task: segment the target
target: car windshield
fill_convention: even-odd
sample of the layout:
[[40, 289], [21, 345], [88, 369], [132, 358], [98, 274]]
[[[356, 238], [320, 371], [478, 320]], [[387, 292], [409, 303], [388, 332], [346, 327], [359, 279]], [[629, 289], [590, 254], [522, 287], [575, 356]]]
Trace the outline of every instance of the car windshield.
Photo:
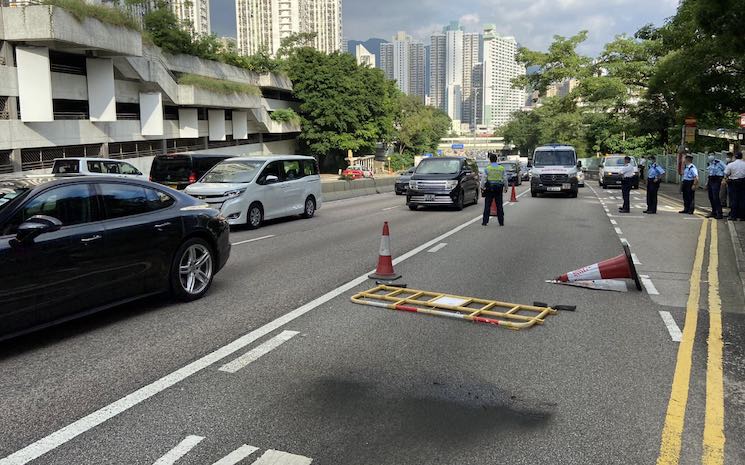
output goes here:
[[533, 166], [574, 166], [576, 163], [576, 155], [574, 151], [570, 150], [540, 150], [535, 152], [533, 162]]
[[231, 160], [221, 162], [214, 167], [202, 178], [200, 182], [207, 183], [247, 183], [251, 182], [264, 164], [264, 161], [238, 160]]
[[[604, 166], [610, 167], [617, 166], [623, 166], [624, 164], [624, 158], [622, 157], [613, 157], [611, 158], [606, 158], [605, 163], [604, 161]], [[632, 166], [636, 166], [635, 160], [632, 157], [630, 163]]]
[[460, 160], [454, 159], [428, 159], [422, 161], [418, 166], [416, 170], [416, 174], [455, 174], [459, 172], [461, 164]]
[[0, 183], [0, 211], [2, 211], [11, 201], [24, 195], [31, 189], [26, 186], [19, 185], [11, 183]]

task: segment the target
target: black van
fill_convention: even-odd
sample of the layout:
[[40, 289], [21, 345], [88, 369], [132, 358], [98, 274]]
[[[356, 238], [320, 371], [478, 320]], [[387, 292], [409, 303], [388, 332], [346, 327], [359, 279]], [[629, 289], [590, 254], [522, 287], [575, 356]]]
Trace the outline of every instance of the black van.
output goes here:
[[416, 210], [419, 206], [450, 205], [461, 211], [466, 203], [478, 204], [480, 190], [479, 171], [475, 161], [464, 157], [432, 157], [421, 160], [410, 180], [406, 198], [408, 207], [412, 210]]
[[208, 154], [190, 153], [187, 152], [171, 154], [159, 155], [155, 157], [151, 166], [150, 175], [150, 180], [180, 190], [184, 189], [185, 187], [198, 181], [207, 171], [220, 162], [226, 159], [235, 157], [237, 155], [217, 154]]

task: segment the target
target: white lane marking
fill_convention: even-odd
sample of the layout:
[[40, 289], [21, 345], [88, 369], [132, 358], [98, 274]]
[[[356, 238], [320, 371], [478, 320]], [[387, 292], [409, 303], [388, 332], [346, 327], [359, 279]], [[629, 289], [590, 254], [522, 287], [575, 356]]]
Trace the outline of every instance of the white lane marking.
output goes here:
[[613, 226], [614, 224], [614, 226], [618, 224], [616, 220], [611, 219], [610, 221]]
[[682, 338], [682, 334], [681, 330], [678, 326], [671, 314], [667, 311], [660, 311], [659, 313], [661, 317], [667, 328], [673, 342], [681, 342]]
[[266, 235], [268, 236], [264, 236], [252, 239], [237, 242], [230, 244], [233, 246], [240, 245], [244, 244], [258, 241], [270, 238], [275, 237], [275, 235]]
[[648, 275], [639, 275], [642, 282], [649, 295], [659, 295], [658, 291], [651, 280]]
[[610, 218], [615, 218], [634, 219], [642, 219], [646, 218], [645, 216], [641, 216], [625, 215], [609, 215]]
[[253, 463], [253, 465], [309, 465], [312, 463], [312, 459], [306, 457], [275, 450], [267, 450], [258, 460]]
[[642, 264], [635, 253], [631, 253], [632, 259], [634, 264], [636, 265], [640, 265]]
[[441, 243], [428, 250], [429, 253], [435, 253], [447, 246], [447, 243]]
[[[620, 237], [620, 241], [621, 243], [626, 245], [630, 247], [630, 244], [627, 239], [622, 237], [621, 239]], [[0, 465], [2, 465], [1, 463]]]
[[194, 448], [194, 447], [205, 438], [201, 436], [190, 435], [188, 436], [172, 449], [156, 461], [153, 465], [171, 465], [181, 458]]
[[622, 230], [618, 227], [614, 227], [615, 231], [619, 236], [623, 234]]
[[[97, 426], [187, 378], [222, 359], [340, 295], [360, 285], [368, 280], [368, 275], [375, 270], [370, 270], [364, 274], [309, 302], [189, 364], [149, 384], [34, 442], [1, 460], [0, 465], [24, 465]], [[482, 219], [482, 214], [425, 243], [394, 260], [394, 264], [401, 263]], [[518, 195], [518, 199], [530, 191], [527, 190]]]
[[247, 457], [259, 449], [255, 447], [248, 445], [244, 445], [229, 454], [216, 462], [212, 465], [234, 465]]
[[705, 219], [700, 217], [694, 216], [692, 217], [686, 217], [683, 219], [688, 220], [703, 220]]
[[247, 352], [243, 355], [228, 363], [219, 368], [219, 370], [230, 373], [234, 373], [238, 371], [291, 339], [300, 332], [295, 331], [283, 331], [283, 332]]
[[395, 206], [382, 209], [382, 211], [387, 211], [391, 210], [402, 207], [399, 205], [397, 205]]

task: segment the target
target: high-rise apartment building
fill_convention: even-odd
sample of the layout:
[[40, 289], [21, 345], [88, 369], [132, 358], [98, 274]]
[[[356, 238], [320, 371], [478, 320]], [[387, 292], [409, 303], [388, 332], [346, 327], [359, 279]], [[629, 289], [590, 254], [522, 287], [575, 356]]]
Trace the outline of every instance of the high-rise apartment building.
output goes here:
[[237, 39], [239, 52], [246, 55], [254, 54], [263, 49], [268, 50], [272, 55], [276, 54], [281, 45], [281, 41], [295, 33], [314, 33], [315, 37], [310, 45], [319, 50], [328, 53], [340, 50], [342, 43], [342, 7], [341, 0], [236, 0]]
[[166, 2], [182, 24], [193, 34], [198, 35], [209, 35], [211, 32], [210, 19], [210, 0], [167, 0]]
[[476, 95], [480, 93], [476, 86], [476, 81], [481, 81], [474, 72], [481, 61], [482, 55], [482, 49], [481, 45], [482, 39], [481, 35], [477, 33], [466, 33], [463, 37], [463, 101], [461, 122], [467, 124], [471, 129], [475, 126], [478, 120], [476, 118], [478, 102]]
[[399, 89], [405, 94], [418, 97], [424, 104], [424, 75], [425, 71], [424, 62], [424, 44], [414, 42], [411, 37], [400, 31], [394, 37], [392, 42], [381, 44], [381, 67], [388, 79], [395, 80]]
[[446, 61], [447, 57], [446, 48], [447, 38], [444, 33], [431, 35], [430, 52], [430, 104], [435, 107], [440, 109], [445, 112], [447, 111], [446, 98]]
[[453, 122], [453, 127], [459, 130], [462, 113], [463, 95], [463, 28], [456, 22], [451, 22], [449, 26], [445, 28], [446, 44], [445, 78], [446, 90], [446, 112]]
[[483, 41], [483, 124], [490, 128], [496, 128], [508, 122], [513, 112], [521, 109], [525, 102], [525, 90], [513, 88], [512, 79], [525, 74], [525, 67], [517, 62], [515, 57], [518, 46], [514, 37], [503, 37], [497, 34], [495, 25], [485, 25]]
[[376, 63], [376, 56], [372, 53], [367, 50], [364, 45], [358, 44], [355, 49], [355, 54], [356, 60], [358, 65], [371, 67], [374, 68]]

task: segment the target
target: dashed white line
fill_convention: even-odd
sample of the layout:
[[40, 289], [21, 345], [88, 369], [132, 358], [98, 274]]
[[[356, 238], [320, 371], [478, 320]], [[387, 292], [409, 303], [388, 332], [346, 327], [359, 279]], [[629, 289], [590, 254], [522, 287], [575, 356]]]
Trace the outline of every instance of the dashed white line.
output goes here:
[[213, 465], [234, 465], [238, 463], [259, 449], [255, 447], [248, 445], [243, 445], [223, 458], [214, 463]]
[[387, 211], [395, 209], [400, 208], [400, 205], [397, 205], [395, 206], [382, 209], [382, 211]]
[[644, 275], [639, 275], [642, 282], [646, 290], [649, 295], [659, 295], [658, 291], [649, 277], [650, 276]]
[[623, 234], [622, 230], [618, 227], [614, 227], [615, 231], [619, 236]]
[[237, 242], [230, 244], [233, 246], [245, 244], [254, 242], [270, 238], [275, 237], [275, 235], [267, 235], [265, 236]]
[[257, 360], [268, 353], [291, 339], [299, 333], [296, 331], [283, 331], [283, 332], [272, 338], [232, 361], [219, 368], [220, 371], [231, 373], [235, 373], [249, 364]]
[[191, 450], [200, 442], [205, 438], [201, 436], [190, 435], [188, 436], [172, 449], [156, 461], [153, 465], [171, 465], [188, 453]]
[[626, 245], [630, 247], [630, 244], [627, 239], [622, 237], [621, 239], [620, 237], [620, 241], [621, 243]]
[[252, 465], [310, 465], [313, 459], [280, 451], [272, 450], [268, 450]]
[[614, 224], [614, 226], [618, 224], [616, 220], [611, 219], [610, 221], [613, 226]]
[[428, 250], [429, 253], [435, 253], [447, 246], [447, 243], [441, 243]]
[[642, 264], [635, 253], [631, 253], [632, 259], [634, 264], [636, 265], [640, 265]]
[[660, 311], [659, 313], [670, 335], [673, 342], [681, 342], [682, 338], [682, 333], [680, 329], [670, 313], [671, 312], [665, 311]]

